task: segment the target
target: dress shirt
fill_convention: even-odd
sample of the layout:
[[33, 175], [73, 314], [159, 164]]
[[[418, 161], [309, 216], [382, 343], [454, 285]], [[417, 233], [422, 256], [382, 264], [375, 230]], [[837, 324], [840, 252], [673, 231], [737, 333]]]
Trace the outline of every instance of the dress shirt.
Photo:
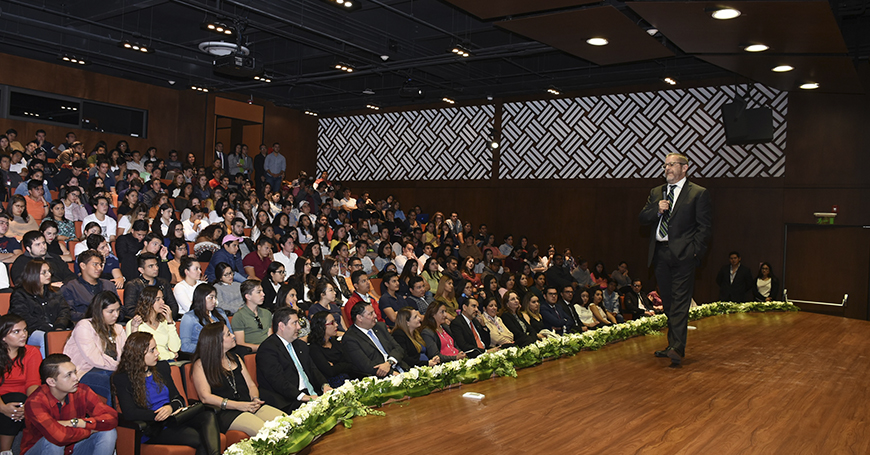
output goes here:
[[[669, 211], [673, 212], [680, 193], [687, 180], [687, 177], [685, 177], [676, 183], [674, 189], [673, 202]], [[659, 215], [659, 227], [656, 231], [656, 240], [662, 242], [668, 241], [670, 236], [661, 237], [660, 230], [662, 215]], [[667, 192], [670, 188], [670, 184], [665, 186], [665, 193], [662, 199], [665, 200], [667, 196]]]

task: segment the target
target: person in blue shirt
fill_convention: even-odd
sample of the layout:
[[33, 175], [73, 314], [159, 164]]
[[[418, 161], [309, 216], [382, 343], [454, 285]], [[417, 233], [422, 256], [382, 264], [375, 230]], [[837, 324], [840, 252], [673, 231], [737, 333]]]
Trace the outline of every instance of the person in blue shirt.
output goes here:
[[205, 274], [209, 282], [215, 281], [215, 269], [218, 264], [222, 262], [228, 264], [234, 272], [234, 281], [243, 282], [249, 278], [246, 274], [239, 249], [239, 244], [240, 238], [231, 234], [224, 236], [222, 243], [222, 248], [214, 253], [206, 269]]
[[223, 310], [217, 307], [217, 292], [215, 287], [206, 283], [202, 283], [195, 288], [192, 301], [191, 308], [181, 319], [180, 326], [181, 352], [186, 353], [193, 354], [196, 350], [197, 345], [200, 333], [204, 326], [216, 322], [223, 322], [229, 329], [232, 334], [232, 329], [228, 318]]

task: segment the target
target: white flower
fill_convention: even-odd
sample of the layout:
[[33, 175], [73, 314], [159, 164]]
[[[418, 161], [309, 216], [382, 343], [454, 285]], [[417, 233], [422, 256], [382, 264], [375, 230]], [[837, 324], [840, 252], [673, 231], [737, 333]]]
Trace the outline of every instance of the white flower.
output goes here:
[[402, 375], [395, 375], [390, 378], [390, 381], [393, 387], [400, 387], [404, 378], [403, 377]]

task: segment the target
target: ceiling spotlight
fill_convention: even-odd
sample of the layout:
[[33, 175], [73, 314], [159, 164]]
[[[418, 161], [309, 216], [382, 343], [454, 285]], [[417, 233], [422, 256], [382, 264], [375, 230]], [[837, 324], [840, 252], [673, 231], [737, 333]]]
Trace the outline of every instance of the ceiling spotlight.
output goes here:
[[772, 69], [773, 72], [777, 72], [779, 73], [792, 71], [794, 69], [792, 66], [788, 65], [781, 65], [773, 68]]
[[307, 110], [303, 112], [307, 115], [308, 115], [316, 117], [318, 116], [318, 113], [314, 111]]
[[366, 107], [373, 110], [379, 110], [380, 108], [379, 106], [372, 104], [367, 104]]
[[769, 46], [762, 44], [753, 44], [745, 47], [744, 50], [748, 52], [761, 52], [765, 51], [769, 49]]
[[118, 46], [122, 48], [141, 52], [142, 53], [152, 53], [154, 52], [153, 48], [149, 45], [145, 45], [135, 41], [125, 40], [118, 41]]
[[586, 42], [591, 45], [596, 46], [604, 46], [608, 44], [609, 42], [607, 39], [599, 37], [592, 37], [594, 38], [587, 39]]
[[61, 54], [58, 58], [63, 61], [67, 62], [81, 65], [85, 65], [89, 63], [84, 59], [71, 54]]
[[449, 99], [451, 98], [443, 97], [442, 100], [443, 101], [449, 104], [455, 104], [455, 100]]
[[209, 31], [223, 35], [232, 35], [235, 33], [235, 29], [231, 26], [223, 22], [219, 21], [208, 21], [201, 23], [200, 29], [204, 30]]
[[555, 95], [557, 96], [561, 94], [560, 90], [558, 89], [554, 86], [550, 86], [547, 90], [547, 92], [553, 95]]
[[346, 11], [351, 11], [359, 9], [361, 5], [357, 1], [345, 0], [321, 0], [324, 2], [329, 4], [334, 7], [339, 8]]
[[813, 90], [819, 88], [819, 84], [815, 82], [808, 82], [810, 83], [805, 83], [801, 85], [800, 86], [801, 89], [808, 90]]
[[273, 80], [270, 79], [274, 76], [265, 75], [265, 73], [263, 76], [259, 76], [259, 75], [254, 76], [254, 79], [259, 81], [269, 83]]
[[204, 93], [208, 93], [209, 91], [207, 88], [194, 85], [193, 84], [190, 88], [195, 91], [203, 92]]
[[362, 94], [369, 95], [374, 95], [375, 93], [376, 92], [369, 88], [367, 88], [362, 91]]
[[712, 12], [712, 16], [714, 19], [723, 20], [733, 19], [740, 16], [742, 14], [739, 10], [732, 8], [722, 8], [716, 10]]
[[678, 82], [674, 79], [670, 77], [666, 77], [662, 80], [666, 83], [670, 85], [676, 85], [677, 83]]
[[355, 70], [354, 66], [350, 64], [342, 62], [338, 62], [334, 67], [335, 69], [351, 73]]
[[470, 50], [464, 46], [460, 45], [456, 45], [449, 51], [461, 57], [466, 58], [470, 56], [471, 54]]
[[658, 29], [654, 28], [650, 28], [645, 31], [651, 36], [652, 36], [656, 35], [659, 31]]

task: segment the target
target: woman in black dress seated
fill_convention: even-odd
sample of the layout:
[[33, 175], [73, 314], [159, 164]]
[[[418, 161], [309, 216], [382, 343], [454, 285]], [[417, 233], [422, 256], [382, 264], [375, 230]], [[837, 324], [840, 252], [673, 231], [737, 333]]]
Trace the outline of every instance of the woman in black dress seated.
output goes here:
[[[534, 295], [527, 295], [527, 298], [522, 299], [521, 310], [520, 315], [529, 326], [530, 328], [529, 333], [538, 339], [543, 339], [547, 337], [544, 332], [545, 326], [540, 313], [540, 301], [538, 297]], [[506, 298], [511, 293], [511, 298], [515, 297], [519, 300], [518, 293], [509, 291], [505, 294]]]
[[[520, 301], [516, 292], [509, 291], [505, 293], [500, 314], [503, 323], [513, 335], [514, 341], [520, 347], [529, 345], [536, 341], [536, 337], [532, 334], [530, 325], [522, 315], [520, 309]], [[527, 296], [531, 296], [538, 297], [531, 293], [527, 293]]]
[[167, 425], [169, 417], [185, 406], [185, 400], [178, 392], [173, 381], [169, 364], [164, 361], [158, 362], [158, 353], [155, 341], [150, 333], [140, 331], [131, 334], [126, 341], [117, 371], [112, 377], [112, 385], [124, 418], [147, 422], [142, 442], [152, 444], [185, 445], [196, 448], [197, 455], [218, 455], [220, 451], [220, 433], [214, 413], [205, 411], [200, 412], [181, 425]]
[[266, 422], [283, 415], [282, 411], [267, 405], [259, 397], [259, 392], [241, 358], [231, 350], [236, 347], [235, 337], [223, 322], [216, 322], [207, 325], [201, 330], [193, 362], [191, 378], [200, 400], [206, 405], [216, 409], [218, 422], [221, 432], [225, 433], [230, 430], [242, 431], [251, 436], [255, 436]]
[[398, 311], [394, 328], [392, 334], [397, 343], [401, 346], [405, 353], [403, 360], [409, 365], [414, 366], [433, 366], [438, 364], [440, 360], [438, 355], [434, 355], [431, 359], [427, 356], [425, 343], [420, 334], [419, 329], [422, 323], [422, 317], [416, 308], [408, 307], [404, 307]]
[[342, 350], [341, 345], [336, 339], [338, 328], [334, 315], [329, 312], [323, 311], [312, 315], [311, 320], [311, 331], [309, 336], [310, 348], [310, 354], [315, 365], [318, 369], [327, 379], [332, 388], [341, 386], [346, 379], [354, 379], [353, 367], [347, 360]]

